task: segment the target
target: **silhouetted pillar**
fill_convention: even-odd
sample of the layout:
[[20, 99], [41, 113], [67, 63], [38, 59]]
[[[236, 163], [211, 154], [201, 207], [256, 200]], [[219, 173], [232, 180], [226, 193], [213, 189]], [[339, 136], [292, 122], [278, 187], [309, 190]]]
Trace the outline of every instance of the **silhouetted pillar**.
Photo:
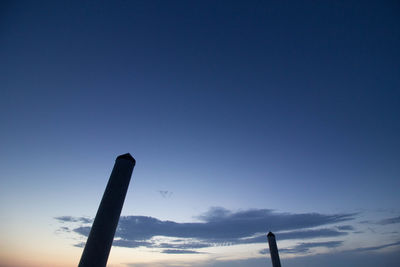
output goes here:
[[279, 255], [277, 246], [275, 236], [272, 232], [269, 232], [267, 236], [268, 238], [269, 247], [270, 251], [271, 258], [273, 267], [281, 267]]
[[130, 180], [132, 172], [136, 162], [134, 158], [129, 154], [125, 154], [117, 157], [110, 177], [104, 193], [84, 249], [80, 260], [79, 267], [104, 267], [106, 266], [109, 254], [120, 215]]

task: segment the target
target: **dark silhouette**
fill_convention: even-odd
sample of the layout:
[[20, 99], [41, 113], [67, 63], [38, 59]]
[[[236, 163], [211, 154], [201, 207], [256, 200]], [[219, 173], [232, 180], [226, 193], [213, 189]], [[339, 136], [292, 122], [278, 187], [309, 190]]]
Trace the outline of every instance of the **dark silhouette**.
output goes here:
[[273, 267], [281, 267], [279, 255], [277, 246], [275, 238], [275, 235], [271, 232], [269, 232], [267, 236], [270, 250], [271, 258]]
[[128, 153], [117, 157], [117, 158], [98, 210], [89, 235], [82, 255], [80, 260], [79, 267], [105, 267], [107, 263], [108, 258], [124, 201], [129, 184], [132, 172], [136, 162], [134, 158]]

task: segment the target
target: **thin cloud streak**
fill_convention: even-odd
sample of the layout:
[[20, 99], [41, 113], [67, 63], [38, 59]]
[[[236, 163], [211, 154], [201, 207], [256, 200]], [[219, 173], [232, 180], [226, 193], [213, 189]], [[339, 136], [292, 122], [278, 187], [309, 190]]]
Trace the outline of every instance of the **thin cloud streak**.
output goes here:
[[393, 224], [400, 223], [400, 216], [399, 216], [397, 217], [396, 217], [384, 219], [378, 222], [377, 224], [384, 225]]
[[201, 253], [196, 251], [190, 250], [186, 250], [170, 249], [166, 249], [168, 250], [163, 250], [162, 253], [167, 254], [201, 254]]
[[54, 218], [60, 222], [73, 222], [82, 223], [86, 224], [94, 222], [93, 221], [93, 219], [85, 217], [81, 217], [63, 216], [59, 216]]
[[396, 242], [390, 243], [382, 245], [376, 246], [367, 247], [359, 248], [351, 250], [349, 251], [356, 252], [363, 252], [374, 251], [390, 247], [396, 246], [400, 246], [400, 241], [398, 241]]
[[292, 248], [282, 249], [280, 249], [280, 252], [287, 253], [297, 253], [295, 254], [302, 253], [306, 253], [310, 252], [310, 249], [315, 248], [323, 247], [324, 248], [332, 248], [341, 246], [343, 243], [343, 241], [329, 241], [325, 242], [315, 242], [305, 243], [301, 243]]

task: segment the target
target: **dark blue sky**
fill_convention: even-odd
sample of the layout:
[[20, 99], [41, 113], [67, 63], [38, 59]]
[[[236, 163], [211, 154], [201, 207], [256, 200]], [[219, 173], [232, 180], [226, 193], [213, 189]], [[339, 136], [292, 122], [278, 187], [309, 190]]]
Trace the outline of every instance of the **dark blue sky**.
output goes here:
[[[137, 160], [133, 183], [124, 210], [129, 214], [146, 215], [164, 219], [185, 220], [213, 206], [221, 206], [232, 210], [254, 208], [296, 212], [348, 212], [383, 209], [399, 213], [400, 162], [400, 4], [396, 1], [123, 1], [8, 1], [0, 6], [0, 168], [0, 185], [4, 203], [15, 203], [1, 206], [2, 210], [16, 209], [33, 197], [32, 188], [36, 189], [38, 203], [47, 203], [57, 195], [63, 200], [72, 194], [81, 197], [69, 200], [70, 206], [60, 200], [46, 208], [46, 216], [89, 215], [95, 209], [116, 154], [130, 152]], [[158, 190], [173, 192], [169, 205], [173, 206], [173, 215], [162, 203]], [[20, 166], [21, 156], [27, 160]], [[56, 205], [64, 206], [59, 213]], [[135, 201], [147, 204], [138, 206]]]

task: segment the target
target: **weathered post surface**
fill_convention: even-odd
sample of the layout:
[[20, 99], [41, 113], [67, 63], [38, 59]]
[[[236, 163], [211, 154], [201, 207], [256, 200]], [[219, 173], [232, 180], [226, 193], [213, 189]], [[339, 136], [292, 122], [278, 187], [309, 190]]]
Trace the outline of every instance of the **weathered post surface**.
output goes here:
[[269, 247], [270, 251], [271, 258], [273, 267], [281, 267], [281, 265], [278, 250], [276, 242], [275, 235], [271, 232], [269, 232], [267, 236], [268, 238]]
[[129, 153], [116, 157], [115, 164], [110, 177], [101, 201], [83, 252], [80, 260], [79, 267], [105, 267], [106, 265], [116, 229], [127, 191], [131, 177], [136, 161]]

